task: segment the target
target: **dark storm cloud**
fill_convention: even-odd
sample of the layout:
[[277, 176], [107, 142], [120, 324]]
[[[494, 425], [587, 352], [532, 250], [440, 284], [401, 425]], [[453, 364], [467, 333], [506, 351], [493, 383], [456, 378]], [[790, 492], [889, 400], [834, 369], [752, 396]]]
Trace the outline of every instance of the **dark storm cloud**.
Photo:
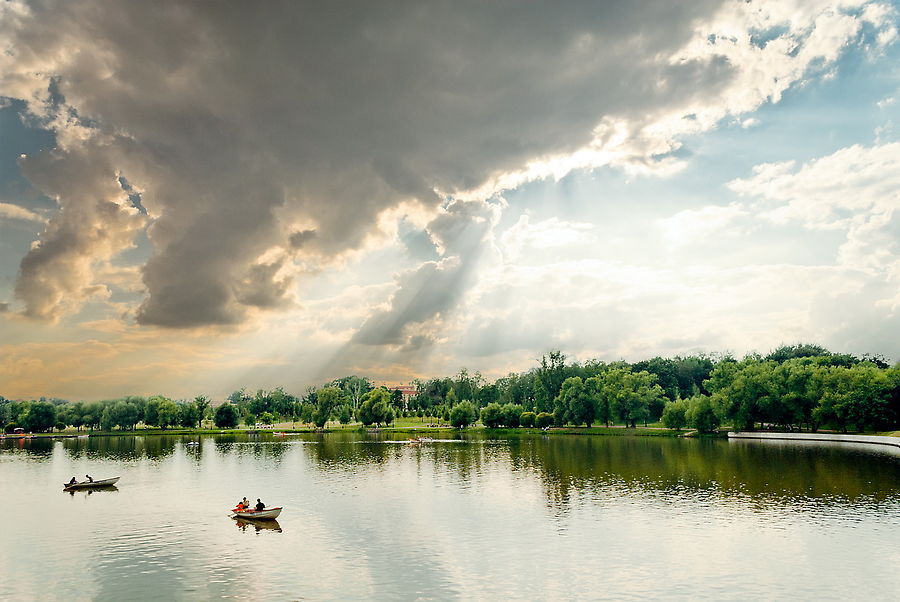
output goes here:
[[[7, 54], [0, 70], [0, 94], [25, 99], [59, 137], [59, 157], [93, 152], [101, 139], [111, 158], [112, 177], [126, 177], [152, 221], [148, 234], [154, 250], [142, 273], [148, 295], [136, 314], [141, 323], [177, 327], [240, 323], [250, 309], [288, 306], [289, 286], [261, 257], [273, 246], [326, 259], [362, 245], [384, 210], [412, 200], [432, 209], [442, 202], [435, 189], [449, 194], [477, 187], [496, 174], [521, 168], [535, 158], [571, 152], [587, 144], [604, 117], [640, 121], [668, 106], [689, 102], [703, 90], [725, 83], [731, 74], [728, 64], [697, 59], [673, 63], [667, 59], [691, 37], [697, 19], [711, 13], [720, 2], [569, 2], [562, 4], [506, 2], [273, 2], [260, 6], [244, 2], [43, 2], [7, 3], [2, 26]], [[23, 261], [18, 287], [28, 314], [49, 315], [61, 311], [51, 307], [73, 284], [61, 284], [65, 274], [31, 266], [52, 264], [33, 250]], [[45, 247], [63, 243], [62, 232], [78, 230], [93, 201], [58, 190], [64, 209], [41, 239]], [[457, 270], [471, 264], [462, 254], [468, 234], [450, 232], [461, 221], [451, 216], [432, 225], [446, 256], [460, 256]], [[419, 314], [404, 292], [406, 285], [429, 288], [410, 276], [396, 299], [417, 318], [440, 310], [441, 302], [420, 293], [422, 303], [436, 308]], [[401, 322], [385, 316], [382, 325], [359, 335], [365, 340], [395, 340]], [[449, 263], [423, 265], [421, 276], [459, 285]], [[114, 213], [93, 212], [102, 224], [124, 234], [132, 230]], [[26, 159], [31, 175], [54, 166]], [[57, 252], [55, 257], [84, 257], [85, 244], [80, 252]], [[49, 99], [50, 81], [56, 82], [57, 96]], [[51, 294], [39, 300], [35, 286]]]
[[81, 147], [78, 151], [64, 153], [52, 152], [43, 153], [25, 165], [25, 175], [47, 194], [58, 199], [59, 209], [51, 218], [42, 237], [21, 261], [15, 294], [26, 303], [25, 315], [35, 318], [57, 319], [66, 311], [97, 295], [103, 296], [107, 291], [106, 286], [94, 282], [90, 268], [94, 262], [106, 259], [131, 246], [134, 235], [145, 223], [139, 211], [132, 206], [117, 180], [109, 148], [101, 146]]

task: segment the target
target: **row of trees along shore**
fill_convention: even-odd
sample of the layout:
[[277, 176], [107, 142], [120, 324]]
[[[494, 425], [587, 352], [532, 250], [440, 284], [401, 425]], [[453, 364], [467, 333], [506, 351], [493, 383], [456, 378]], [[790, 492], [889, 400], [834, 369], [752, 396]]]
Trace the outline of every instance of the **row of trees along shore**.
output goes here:
[[739, 429], [770, 428], [793, 430], [887, 431], [900, 428], [900, 363], [890, 366], [881, 356], [857, 356], [831, 352], [817, 345], [802, 344], [781, 347], [767, 355], [751, 354], [739, 360], [727, 355], [698, 355], [654, 358], [633, 363], [600, 361], [568, 362], [561, 351], [549, 351], [532, 369], [487, 382], [480, 373], [461, 369], [455, 376], [414, 381], [417, 395], [405, 399], [400, 391], [374, 386], [367, 377], [345, 376], [296, 396], [280, 388], [248, 394], [244, 389], [234, 392], [216, 408], [205, 395], [189, 400], [174, 400], [158, 395], [147, 398], [135, 396], [92, 402], [70, 402], [61, 399], [9, 400], [0, 396], [0, 424], [7, 433], [19, 428], [35, 433], [70, 427], [78, 429], [133, 430], [137, 427], [197, 427], [210, 422], [221, 428], [289, 421], [324, 426], [330, 421], [380, 426], [393, 423], [397, 418], [414, 416], [462, 428], [480, 421], [487, 428], [613, 425], [629, 427], [659, 423], [671, 429], [691, 428], [708, 433], [726, 425]]

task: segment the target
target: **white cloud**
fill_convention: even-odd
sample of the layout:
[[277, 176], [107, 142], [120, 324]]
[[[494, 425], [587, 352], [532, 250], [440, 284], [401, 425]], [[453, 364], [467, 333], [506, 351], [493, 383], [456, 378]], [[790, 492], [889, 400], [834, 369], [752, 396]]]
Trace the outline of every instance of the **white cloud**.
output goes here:
[[768, 204], [768, 209], [760, 215], [777, 223], [798, 222], [807, 228], [845, 230], [848, 237], [839, 252], [840, 265], [880, 273], [892, 266], [900, 256], [897, 222], [900, 215], [900, 142], [867, 147], [855, 145], [797, 167], [794, 163], [757, 166], [751, 178], [732, 181], [729, 186], [740, 194], [761, 199]]
[[35, 212], [15, 204], [10, 203], [0, 202], [0, 220], [18, 220], [46, 224], [47, 218]]
[[745, 226], [738, 226], [737, 222], [750, 215], [747, 209], [736, 203], [725, 206], [708, 206], [697, 209], [684, 210], [659, 222], [666, 240], [676, 246], [683, 246], [706, 238], [713, 235], [720, 236], [733, 236], [739, 234], [745, 230]]
[[876, 106], [880, 109], [884, 109], [892, 105], [896, 102], [896, 98], [893, 96], [888, 96], [876, 102]]
[[500, 248], [507, 262], [513, 262], [519, 260], [525, 251], [535, 251], [539, 252], [556, 251], [566, 252], [568, 248], [598, 243], [593, 234], [595, 228], [593, 224], [572, 222], [560, 219], [556, 217], [533, 223], [530, 215], [526, 213], [521, 216], [516, 224], [504, 231], [500, 238]]

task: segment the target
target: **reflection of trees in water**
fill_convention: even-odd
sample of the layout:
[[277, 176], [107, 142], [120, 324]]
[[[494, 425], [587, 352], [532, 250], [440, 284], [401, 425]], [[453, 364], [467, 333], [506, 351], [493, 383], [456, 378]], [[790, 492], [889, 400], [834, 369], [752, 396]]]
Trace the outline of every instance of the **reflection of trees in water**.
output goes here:
[[314, 441], [319, 444], [304, 447], [309, 457], [325, 470], [345, 470], [353, 472], [384, 468], [392, 464], [412, 460], [420, 466], [430, 464], [438, 471], [455, 472], [463, 483], [469, 482], [473, 475], [481, 473], [487, 463], [506, 462], [506, 454], [495, 445], [482, 445], [482, 440], [475, 438], [473, 442], [449, 443], [440, 441], [415, 444], [396, 439], [397, 435], [390, 433], [355, 433], [333, 433], [304, 436], [307, 441]]
[[360, 433], [329, 433], [312, 435], [304, 438], [308, 441], [314, 441], [318, 445], [310, 445], [305, 448], [309, 456], [313, 460], [321, 467], [327, 470], [344, 469], [353, 469], [369, 466], [383, 467], [391, 458], [397, 458], [400, 446], [382, 443], [383, 437]]
[[47, 457], [52, 456], [53, 440], [45, 438], [13, 438], [0, 441], [0, 449], [5, 453], [21, 453], [33, 457]]
[[867, 503], [898, 502], [896, 483], [900, 482], [900, 461], [896, 458], [842, 448], [803, 446], [734, 445], [722, 440], [692, 440], [639, 437], [553, 437], [525, 438], [510, 445], [510, 460], [513, 470], [530, 470], [539, 475], [551, 506], [568, 505], [573, 494], [597, 496], [635, 493], [640, 495], [655, 494], [680, 497], [713, 495], [746, 500], [757, 507], [768, 508], [774, 503], [790, 506], [831, 505], [842, 502]]
[[273, 467], [278, 466], [286, 453], [291, 447], [289, 441], [275, 440], [269, 436], [256, 434], [245, 435], [218, 435], [208, 440], [202, 440], [201, 445], [187, 449], [201, 450], [204, 446], [214, 444], [217, 452], [223, 456], [230, 455], [241, 457], [248, 457], [258, 460], [263, 460]]
[[134, 460], [143, 458], [160, 459], [170, 456], [174, 451], [178, 437], [168, 436], [105, 436], [98, 437], [63, 439], [63, 446], [67, 454], [74, 458], [84, 458], [99, 459], [104, 458], [120, 460]]

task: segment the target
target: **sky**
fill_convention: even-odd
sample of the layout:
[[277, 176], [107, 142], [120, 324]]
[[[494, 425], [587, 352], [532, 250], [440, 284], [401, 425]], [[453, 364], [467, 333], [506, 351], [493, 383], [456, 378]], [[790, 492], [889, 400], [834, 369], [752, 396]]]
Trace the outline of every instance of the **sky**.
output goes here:
[[507, 1], [285, 2], [134, 2], [10, 0], [0, 8], [0, 396], [94, 400], [132, 394], [222, 398], [239, 387], [296, 391], [353, 373], [391, 384], [476, 369], [489, 379], [530, 369], [541, 355], [558, 348], [574, 360], [629, 360], [699, 353], [765, 353], [783, 344], [815, 343], [840, 352], [900, 357], [900, 4], [883, 0], [731, 0], [531, 3]]

